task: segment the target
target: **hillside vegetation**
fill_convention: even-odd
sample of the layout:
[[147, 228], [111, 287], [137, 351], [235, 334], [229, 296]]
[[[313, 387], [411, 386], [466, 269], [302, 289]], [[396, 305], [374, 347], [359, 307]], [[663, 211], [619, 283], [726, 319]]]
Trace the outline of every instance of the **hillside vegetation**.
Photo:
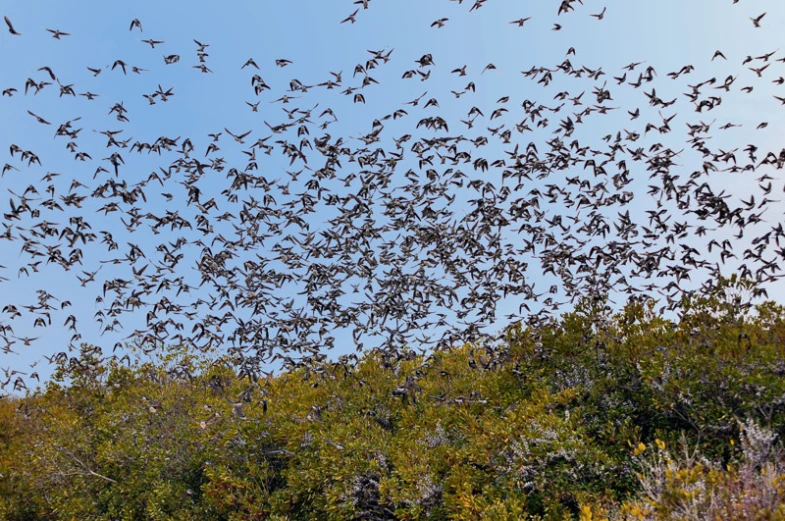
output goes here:
[[602, 303], [579, 303], [576, 310], [545, 326], [512, 328], [502, 346], [465, 346], [427, 356], [412, 352], [396, 358], [368, 352], [353, 367], [348, 357], [329, 367], [294, 367], [271, 379], [237, 378], [230, 368], [181, 347], [128, 367], [87, 345], [76, 356], [61, 360], [53, 382], [26, 397], [0, 400], [0, 518], [11, 520], [207, 520], [568, 519], [785, 519], [785, 455], [778, 438], [785, 430], [785, 308], [770, 302], [746, 308], [735, 295], [742, 284], [723, 280], [712, 295], [683, 304], [687, 311], [677, 323], [661, 317], [653, 303], [631, 302], [614, 314]]

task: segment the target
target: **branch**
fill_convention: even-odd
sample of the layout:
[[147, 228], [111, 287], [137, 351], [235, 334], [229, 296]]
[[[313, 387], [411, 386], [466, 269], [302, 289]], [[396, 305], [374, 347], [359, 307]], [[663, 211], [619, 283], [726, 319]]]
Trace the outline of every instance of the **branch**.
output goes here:
[[98, 473], [92, 470], [79, 458], [73, 453], [67, 449], [63, 448], [56, 447], [57, 450], [66, 454], [69, 456], [89, 475], [97, 477], [109, 482], [117, 484], [119, 483], [113, 479]]

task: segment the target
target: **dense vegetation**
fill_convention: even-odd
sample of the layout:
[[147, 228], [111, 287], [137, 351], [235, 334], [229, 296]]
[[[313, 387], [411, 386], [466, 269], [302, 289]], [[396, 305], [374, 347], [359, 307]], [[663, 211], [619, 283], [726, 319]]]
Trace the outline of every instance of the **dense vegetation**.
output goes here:
[[777, 437], [785, 431], [785, 308], [770, 302], [752, 307], [740, 305], [741, 282], [722, 281], [711, 296], [684, 302], [685, 313], [676, 323], [663, 317], [651, 302], [631, 302], [615, 314], [602, 302], [583, 302], [559, 320], [536, 328], [514, 327], [503, 346], [466, 346], [426, 357], [413, 353], [395, 359], [367, 352], [353, 369], [344, 361], [327, 368], [297, 368], [268, 379], [237, 378], [230, 367], [179, 347], [129, 366], [103, 356], [99, 348], [84, 346], [78, 356], [60, 360], [55, 378], [39, 391], [19, 399], [0, 400], [0, 518], [12, 520], [41, 519], [169, 520], [482, 519], [785, 519], [785, 456]]

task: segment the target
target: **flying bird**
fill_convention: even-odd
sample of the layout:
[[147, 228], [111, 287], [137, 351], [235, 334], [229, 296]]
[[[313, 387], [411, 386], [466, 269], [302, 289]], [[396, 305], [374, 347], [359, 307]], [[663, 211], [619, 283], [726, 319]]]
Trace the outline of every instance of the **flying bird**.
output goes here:
[[55, 29], [55, 30], [46, 28], [48, 29], [45, 30], [51, 33], [52, 33], [53, 38], [58, 40], [63, 36], [70, 36], [70, 33], [63, 32], [59, 30]]
[[359, 11], [359, 9], [357, 9], [351, 14], [346, 18], [340, 22], [342, 24], [347, 22], [351, 22], [353, 25], [356, 21], [356, 18], [355, 18]]
[[10, 34], [15, 35], [21, 35], [21, 33], [18, 33], [13, 26], [11, 21], [10, 20], [7, 16], [4, 16], [4, 20], [8, 27]]
[[120, 66], [125, 76], [127, 73], [126, 68], [126, 64], [124, 61], [120, 60], [116, 60], [111, 67], [111, 70], [113, 70], [118, 66]]
[[589, 15], [598, 19], [598, 20], [602, 20], [604, 18], [607, 8], [608, 7], [604, 7], [602, 11], [600, 13], [596, 14], [591, 14]]
[[35, 114], [29, 110], [27, 110], [28, 114], [34, 117], [38, 122], [42, 124], [50, 125], [52, 124], [41, 117]]
[[449, 19], [447, 18], [441, 18], [439, 19], [438, 19], [432, 23], [431, 23], [430, 27], [435, 27], [440, 28], [444, 27], [446, 23]]
[[750, 19], [753, 23], [755, 28], [760, 28], [761, 24], [760, 23], [767, 13], [765, 12], [756, 17], [750, 17]]
[[257, 69], [258, 71], [259, 67], [258, 66], [253, 59], [254, 58], [251, 58], [247, 60], [244, 65], [241, 66], [241, 69], [243, 69], [248, 66], [251, 66]]
[[523, 27], [526, 22], [532, 19], [530, 18], [532, 17], [524, 17], [526, 18], [521, 18], [517, 20], [514, 20], [508, 23], [518, 25], [518, 27]]
[[166, 41], [161, 41], [150, 39], [146, 39], [144, 40], [140, 40], [141, 42], [149, 44], [153, 49], [154, 49], [156, 45], [164, 44], [165, 42]]
[[244, 144], [244, 138], [248, 136], [252, 131], [253, 130], [250, 130], [242, 134], [236, 135], [234, 134], [226, 128], [224, 128], [225, 131], [231, 136], [232, 136], [237, 143]]
[[53, 81], [56, 81], [57, 79], [54, 73], [51, 68], [47, 66], [44, 66], [40, 68], [39, 67], [38, 71], [43, 71], [48, 73], [50, 77]]

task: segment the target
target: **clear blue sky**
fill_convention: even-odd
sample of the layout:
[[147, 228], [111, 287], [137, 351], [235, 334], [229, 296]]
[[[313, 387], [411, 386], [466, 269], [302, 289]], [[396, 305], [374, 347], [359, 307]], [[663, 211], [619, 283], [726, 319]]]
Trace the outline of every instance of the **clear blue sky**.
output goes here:
[[[557, 1], [490, 0], [472, 13], [473, 1], [372, 0], [367, 11], [346, 1], [295, 0], [276, 2], [104, 2], [74, 3], [33, 1], [4, 3], [2, 10], [22, 36], [14, 36], [0, 26], [1, 88], [17, 87], [16, 96], [0, 98], [0, 164], [12, 163], [22, 170], [8, 172], [0, 182], [0, 209], [10, 211], [8, 189], [20, 194], [33, 183], [45, 198], [46, 183], [38, 181], [49, 171], [62, 174], [52, 182], [61, 195], [75, 178], [94, 188], [93, 174], [105, 156], [106, 137], [93, 131], [124, 130], [117, 138], [151, 142], [160, 136], [191, 138], [201, 159], [210, 134], [228, 128], [237, 134], [253, 129], [249, 142], [269, 134], [264, 122], [284, 122], [282, 107], [333, 108], [339, 121], [326, 132], [350, 138], [369, 132], [373, 120], [402, 107], [414, 115], [388, 126], [397, 137], [406, 132], [423, 135], [413, 127], [424, 112], [401, 104], [428, 92], [422, 102], [434, 96], [439, 102], [438, 114], [451, 122], [450, 134], [463, 132], [460, 122], [473, 105], [489, 116], [502, 96], [509, 96], [511, 113], [525, 98], [554, 107], [553, 95], [565, 89], [590, 101], [593, 81], [567, 80], [559, 74], [547, 89], [523, 77], [520, 72], [535, 66], [555, 67], [574, 46], [573, 66], [602, 67], [614, 98], [607, 105], [621, 108], [607, 118], [594, 117], [575, 133], [586, 144], [599, 145], [601, 137], [622, 127], [642, 133], [647, 121], [660, 122], [657, 111], [649, 109], [643, 91], [654, 87], [663, 100], [679, 96], [678, 104], [663, 111], [667, 117], [677, 112], [671, 135], [652, 137], [677, 150], [685, 147], [687, 123], [717, 120], [713, 129], [732, 120], [743, 127], [712, 132], [712, 146], [727, 150], [755, 142], [762, 150], [781, 149], [785, 111], [771, 95], [785, 95], [785, 88], [771, 82], [785, 73], [785, 64], [776, 62], [758, 78], [741, 60], [778, 50], [785, 21], [785, 3], [744, 0], [733, 6], [730, 0], [585, 0], [571, 14], [556, 16]], [[101, 345], [106, 351], [144, 322], [144, 312], [120, 317], [125, 329], [101, 336], [92, 314], [103, 307], [94, 300], [106, 278], [131, 276], [127, 266], [104, 265], [93, 284], [81, 289], [74, 270], [41, 266], [40, 273], [18, 276], [18, 269], [29, 262], [18, 241], [0, 241], [0, 275], [11, 279], [0, 284], [0, 306], [34, 304], [39, 288], [73, 303], [73, 307], [53, 314], [51, 327], [33, 327], [34, 315], [27, 313], [11, 322], [4, 314], [0, 321], [13, 326], [16, 337], [40, 337], [28, 347], [16, 342], [13, 354], [0, 354], [0, 366], [27, 370], [36, 359], [65, 349], [71, 334], [62, 325], [68, 314], [76, 315], [83, 341]], [[367, 50], [393, 50], [390, 62], [369, 74], [380, 83], [363, 89], [366, 105], [355, 104], [336, 90], [314, 89], [288, 105], [274, 104], [294, 77], [307, 85], [331, 80], [331, 72], [343, 72], [343, 86], [359, 86], [363, 75], [352, 76], [355, 66], [371, 57]], [[83, 212], [95, 231], [108, 230], [121, 245], [118, 256], [125, 255], [127, 241], [150, 253], [164, 236], [125, 233], [119, 214], [97, 214], [101, 201], [87, 201]], [[700, 115], [682, 96], [687, 84], [739, 74], [732, 92], [723, 95], [722, 108]], [[135, 183], [171, 161], [125, 151], [121, 178]], [[88, 91], [101, 95], [91, 102], [82, 97], [58, 97], [57, 84], [24, 96], [26, 79], [46, 80], [42, 67], [50, 66], [62, 84], [73, 84], [77, 94]], [[651, 64], [657, 71], [657, 80], [644, 88], [616, 87], [614, 79], [630, 62], [645, 62], [636, 72]], [[66, 138], [52, 138], [58, 124], [81, 116], [75, 127], [83, 127], [78, 148], [91, 154], [92, 161], [77, 163], [65, 148]], [[179, 210], [186, 217], [196, 213], [185, 206], [183, 189], [168, 203], [151, 183], [143, 211]], [[716, 174], [711, 183], [744, 198], [756, 185], [746, 174]], [[428, 81], [400, 78], [424, 54], [431, 53], [435, 63]], [[262, 69], [258, 72], [273, 89], [256, 98], [249, 82], [256, 69], [239, 69], [251, 57]], [[41, 157], [42, 165], [24, 169], [8, 152], [12, 143]], [[286, 176], [287, 161], [266, 155], [259, 167], [272, 179]], [[95, 271], [108, 256], [103, 248], [85, 247], [83, 270]], [[244, 163], [240, 147], [224, 133], [219, 146], [228, 162]], [[198, 63], [194, 39], [209, 44], [207, 63], [213, 74], [202, 74], [191, 66]], [[177, 271], [195, 286], [199, 283], [193, 250]], [[142, 94], [151, 94], [160, 86], [175, 91], [169, 102], [150, 106]], [[137, 74], [106, 69], [119, 59], [148, 71]], [[491, 123], [483, 119], [467, 136], [477, 136], [489, 126], [516, 121], [517, 114]], [[42, 213], [41, 217], [64, 225], [75, 212], [69, 207], [66, 212]], [[107, 113], [119, 101], [128, 111], [129, 123], [119, 122]], [[684, 176], [701, 167], [699, 155], [684, 154]], [[642, 194], [631, 215], [640, 220], [653, 205]], [[512, 147], [492, 142], [482, 154], [495, 159]], [[665, 75], [691, 63], [695, 71], [673, 82]], [[335, 354], [354, 351], [350, 337], [339, 337]], [[554, 125], [520, 142], [545, 143]], [[767, 216], [772, 223], [782, 219], [783, 204], [770, 205]], [[476, 82], [476, 92], [456, 99], [449, 91], [462, 91], [469, 81]], [[502, 303], [498, 316], [516, 312], [519, 301]], [[540, 292], [554, 281], [531, 273]], [[646, 190], [646, 172], [638, 172], [634, 188]], [[500, 186], [500, 173], [492, 170], [482, 176]], [[180, 54], [178, 64], [164, 65], [163, 55]], [[338, 23], [358, 7], [357, 23]], [[642, 109], [642, 118], [630, 122], [626, 110]], [[128, 30], [132, 18], [141, 20], [144, 32]], [[40, 125], [26, 110], [53, 122], [52, 126]], [[757, 30], [749, 18], [768, 11]], [[57, 41], [46, 28], [72, 33]], [[531, 16], [522, 29], [507, 22]], [[140, 39], [164, 40], [153, 50]], [[430, 28], [433, 20], [448, 18], [443, 28]], [[449, 73], [466, 64], [468, 77]], [[214, 197], [223, 211], [219, 193], [205, 193], [203, 200]], [[718, 48], [729, 59], [710, 61]], [[276, 67], [275, 59], [292, 60], [286, 68]], [[555, 123], [571, 108], [568, 100], [563, 113], [550, 117]], [[602, 21], [588, 16], [608, 8]], [[738, 90], [745, 85], [755, 85], [749, 95]], [[244, 103], [260, 101], [258, 113]], [[97, 78], [86, 67], [105, 69]], [[223, 178], [202, 187], [223, 186]], [[763, 131], [755, 128], [763, 120], [770, 124]], [[48, 370], [40, 364], [37, 371], [44, 377]], [[491, 62], [497, 68], [479, 74]]]

